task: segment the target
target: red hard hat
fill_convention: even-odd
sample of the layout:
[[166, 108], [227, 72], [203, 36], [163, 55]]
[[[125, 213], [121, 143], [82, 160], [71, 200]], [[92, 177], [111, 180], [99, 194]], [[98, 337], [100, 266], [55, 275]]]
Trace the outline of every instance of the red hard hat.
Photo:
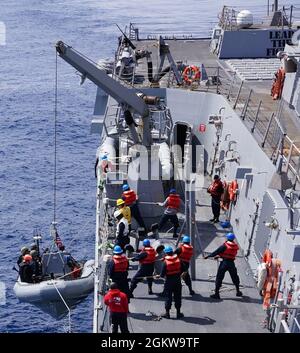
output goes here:
[[24, 256], [24, 261], [27, 262], [31, 262], [32, 260], [32, 256], [28, 254]]

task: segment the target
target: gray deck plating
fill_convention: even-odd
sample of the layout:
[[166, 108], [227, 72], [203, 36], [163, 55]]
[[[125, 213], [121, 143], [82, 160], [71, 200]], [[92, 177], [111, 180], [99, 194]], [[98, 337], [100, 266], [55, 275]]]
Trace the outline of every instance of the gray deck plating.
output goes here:
[[[129, 330], [135, 333], [148, 332], [186, 332], [191, 333], [228, 332], [268, 332], [260, 325], [264, 319], [264, 314], [260, 298], [248, 265], [243, 256], [239, 254], [236, 262], [241, 282], [244, 298], [235, 297], [235, 288], [231, 282], [230, 276], [226, 274], [223, 284], [220, 301], [213, 300], [209, 296], [214, 288], [214, 281], [217, 268], [217, 262], [213, 260], [204, 260], [200, 253], [196, 261], [196, 280], [192, 283], [197, 295], [189, 296], [187, 287], [183, 284], [183, 292], [182, 311], [186, 317], [180, 320], [175, 319], [176, 314], [174, 306], [171, 311], [171, 319], [162, 319], [158, 322], [152, 319], [164, 312], [164, 300], [156, 295], [149, 295], [146, 282], [139, 284], [134, 293], [135, 298], [131, 299], [129, 319]], [[205, 252], [211, 252], [224, 241], [225, 231], [219, 226], [215, 226], [206, 221], [211, 217], [208, 194], [204, 190], [197, 192], [197, 199], [199, 203], [197, 209], [197, 223], [201, 244]], [[154, 294], [162, 291], [163, 285], [161, 279], [153, 285]], [[149, 310], [154, 316], [150, 317], [145, 315]], [[130, 278], [134, 275], [135, 269], [130, 272]], [[176, 242], [170, 237], [170, 242]]]
[[[218, 88], [220, 93], [227, 97], [230, 88], [232, 95], [236, 96], [238, 92], [241, 81], [238, 77], [233, 80], [234, 72], [231, 67], [227, 65], [226, 60], [219, 60], [210, 50], [210, 40], [206, 39], [183, 40], [166, 40], [175, 61], [181, 61], [186, 64], [190, 64], [199, 65], [203, 63], [209, 75], [216, 75], [217, 67], [220, 68], [219, 72], [221, 84]], [[236, 109], [242, 111], [250, 91], [252, 89], [252, 95], [249, 104], [250, 113], [252, 109], [254, 117], [260, 99], [262, 101], [261, 112], [257, 127], [265, 129], [272, 112], [276, 114], [279, 108], [279, 101], [274, 101], [270, 95], [272, 84], [272, 80], [252, 80], [244, 82], [239, 101]], [[295, 112], [288, 107], [287, 102], [283, 106], [282, 112], [278, 117], [285, 128], [288, 136], [294, 141], [297, 147], [300, 147], [300, 122]], [[154, 71], [157, 67], [158, 51], [157, 41], [151, 40], [134, 41], [138, 49], [145, 49], [152, 52], [152, 56]], [[142, 84], [142, 86], [148, 85], [146, 62], [142, 61], [139, 65], [136, 71], [137, 75], [143, 76], [145, 80]], [[194, 90], [216, 92], [216, 86], [207, 87], [202, 86]], [[161, 83], [162, 88], [168, 84], [167, 74]], [[235, 100], [233, 98], [230, 103], [234, 104]], [[165, 62], [164, 68], [169, 63]], [[270, 154], [274, 151], [270, 150]]]

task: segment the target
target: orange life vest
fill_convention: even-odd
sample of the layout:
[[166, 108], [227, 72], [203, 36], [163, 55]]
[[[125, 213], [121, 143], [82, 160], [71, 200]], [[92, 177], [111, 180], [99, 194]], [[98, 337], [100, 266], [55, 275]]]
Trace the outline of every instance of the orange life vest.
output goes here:
[[168, 256], [170, 255], [165, 256], [164, 260], [166, 264], [166, 276], [178, 274], [181, 272], [181, 268], [180, 261], [177, 255], [175, 254], [171, 256]]
[[235, 260], [235, 258], [239, 249], [238, 245], [234, 242], [231, 242], [227, 241], [223, 244], [226, 246], [226, 250], [223, 253], [219, 254], [220, 257], [224, 259]]
[[115, 255], [113, 256], [114, 266], [114, 272], [123, 272], [127, 271], [128, 267], [128, 260], [126, 256], [124, 255]]
[[189, 262], [191, 259], [193, 255], [193, 246], [192, 246], [188, 244], [182, 244], [180, 245], [181, 251], [180, 255], [179, 253], [179, 257], [182, 261], [186, 262]]
[[80, 266], [74, 266], [74, 268], [72, 270], [72, 275], [71, 275], [73, 279], [75, 279], [79, 278], [81, 273], [81, 269]]
[[213, 181], [213, 183], [209, 186], [208, 191], [212, 196], [221, 197], [224, 191], [224, 187], [222, 181], [220, 180], [216, 180], [218, 181]]
[[123, 196], [125, 203], [126, 206], [129, 206], [133, 204], [136, 200], [137, 199], [136, 194], [134, 191], [135, 190], [127, 190], [129, 191], [124, 191], [122, 196]]
[[168, 197], [168, 198], [166, 206], [171, 208], [178, 209], [180, 208], [180, 196], [177, 194], [170, 194]]
[[229, 193], [230, 183], [228, 183], [225, 181], [224, 180], [223, 185], [224, 191], [221, 197], [221, 206], [224, 211], [228, 210], [230, 205], [230, 195]]
[[236, 180], [232, 181], [229, 185], [229, 190], [228, 188], [229, 193], [229, 197], [232, 202], [236, 201], [237, 194], [238, 188], [238, 184]]
[[139, 262], [142, 264], [151, 264], [155, 262], [156, 256], [156, 252], [154, 248], [152, 247], [144, 247], [142, 250], [142, 251], [147, 253], [147, 257], [146, 257]]
[[263, 307], [265, 310], [270, 307], [270, 302], [272, 298], [275, 298], [279, 283], [278, 282], [279, 276], [279, 272], [281, 272], [281, 261], [273, 258], [273, 254], [271, 250], [267, 249], [266, 249], [263, 255], [263, 262], [266, 263], [267, 275], [262, 291], [263, 297]]
[[276, 77], [273, 83], [271, 91], [271, 95], [274, 101], [280, 98], [282, 93], [284, 83], [285, 75], [285, 71], [283, 68], [279, 68], [276, 74]]

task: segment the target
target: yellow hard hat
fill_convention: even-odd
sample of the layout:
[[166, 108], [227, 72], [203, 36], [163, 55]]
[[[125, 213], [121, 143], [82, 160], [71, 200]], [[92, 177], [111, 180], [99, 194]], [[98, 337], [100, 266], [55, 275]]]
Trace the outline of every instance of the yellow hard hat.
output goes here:
[[124, 204], [126, 202], [122, 199], [118, 199], [116, 202], [116, 205], [119, 206]]

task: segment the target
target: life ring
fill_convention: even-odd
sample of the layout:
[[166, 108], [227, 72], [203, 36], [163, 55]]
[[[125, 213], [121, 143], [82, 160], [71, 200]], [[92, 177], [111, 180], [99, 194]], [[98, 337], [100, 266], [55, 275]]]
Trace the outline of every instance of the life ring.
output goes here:
[[189, 85], [196, 81], [199, 81], [201, 77], [201, 75], [200, 71], [198, 67], [194, 65], [193, 65], [185, 67], [185, 68], [182, 75], [184, 82]]
[[236, 180], [235, 180], [230, 183], [228, 188], [229, 196], [230, 201], [232, 202], [236, 201], [237, 194], [238, 190], [238, 184]]

